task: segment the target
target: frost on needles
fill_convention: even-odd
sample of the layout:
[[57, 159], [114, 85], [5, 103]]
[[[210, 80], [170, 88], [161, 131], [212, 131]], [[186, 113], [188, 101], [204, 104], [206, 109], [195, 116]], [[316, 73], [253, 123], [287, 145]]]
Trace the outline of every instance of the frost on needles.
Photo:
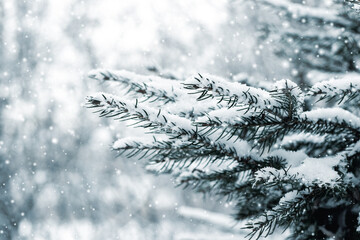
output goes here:
[[[283, 80], [276, 82], [273, 88], [268, 90], [235, 82], [214, 76], [199, 74], [183, 81], [163, 78], [158, 76], [145, 76], [125, 71], [93, 70], [89, 76], [95, 80], [116, 82], [121, 88], [126, 88], [128, 94], [124, 96], [116, 96], [105, 93], [95, 94], [87, 98], [87, 106], [95, 110], [102, 117], [109, 117], [122, 121], [127, 121], [133, 126], [145, 128], [153, 137], [149, 139], [139, 138], [118, 139], [112, 147], [121, 155], [143, 159], [147, 159], [149, 170], [161, 173], [172, 173], [180, 185], [192, 188], [197, 191], [222, 196], [236, 203], [234, 215], [237, 220], [246, 220], [249, 236], [256, 239], [273, 233], [275, 229], [292, 229], [292, 239], [324, 239], [330, 237], [336, 237], [348, 239], [360, 239], [359, 228], [360, 127], [359, 108], [360, 86], [359, 78], [335, 79], [317, 83], [305, 93], [291, 80]], [[312, 109], [303, 112], [304, 100], [312, 102]]]

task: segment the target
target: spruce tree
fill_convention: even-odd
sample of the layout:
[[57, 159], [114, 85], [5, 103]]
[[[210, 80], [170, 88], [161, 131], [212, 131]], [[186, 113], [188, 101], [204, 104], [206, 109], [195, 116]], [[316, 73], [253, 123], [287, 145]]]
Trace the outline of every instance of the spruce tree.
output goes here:
[[[357, 11], [349, 11], [348, 7], [357, 5], [352, 1], [334, 1], [330, 8], [325, 8], [322, 2], [306, 2], [278, 0], [262, 0], [264, 4], [278, 10], [291, 22], [292, 26], [277, 33], [281, 42], [278, 54], [291, 60], [297, 72], [294, 82], [288, 79], [277, 81], [271, 89], [260, 88], [269, 84], [252, 85], [253, 81], [242, 84], [211, 75], [199, 74], [183, 81], [159, 76], [145, 76], [126, 71], [93, 70], [88, 76], [93, 79], [118, 83], [120, 87], [128, 91], [128, 95], [116, 96], [105, 93], [95, 94], [87, 98], [87, 105], [101, 116], [129, 122], [132, 126], [145, 128], [153, 138], [131, 138], [119, 139], [112, 146], [119, 155], [147, 159], [148, 169], [154, 172], [172, 174], [179, 184], [197, 191], [221, 196], [236, 203], [234, 219], [247, 221], [247, 227], [250, 231], [248, 236], [255, 239], [272, 234], [277, 229], [292, 229], [290, 239], [360, 239], [360, 110], [360, 79], [358, 63], [359, 55], [359, 15]], [[318, 78], [307, 74], [315, 70], [329, 79], [317, 83]], [[314, 84], [306, 89], [303, 85], [305, 76]], [[314, 26], [320, 27], [314, 32]]]
[[[359, 213], [360, 120], [359, 116], [360, 78], [331, 79], [327, 81], [318, 83], [304, 93], [296, 84], [289, 80], [278, 81], [272, 90], [267, 90], [229, 81], [218, 77], [199, 74], [184, 81], [170, 80], [155, 76], [144, 76], [125, 71], [113, 71], [97, 70], [90, 73], [90, 77], [98, 80], [117, 82], [128, 89], [130, 96], [116, 96], [105, 93], [99, 93], [87, 98], [87, 106], [94, 109], [103, 117], [110, 117], [122, 121], [129, 121], [131, 125], [146, 128], [153, 136], [152, 140], [138, 138], [120, 139], [114, 143], [113, 148], [121, 155], [148, 159], [149, 169], [156, 172], [173, 174], [180, 185], [193, 188], [197, 191], [221, 195], [235, 202], [236, 220], [247, 219], [251, 237], [267, 236], [277, 228], [292, 228], [292, 239], [324, 239], [332, 236], [338, 239], [359, 239]], [[304, 99], [313, 99], [317, 101], [309, 111], [303, 111]], [[321, 104], [328, 101], [337, 102], [333, 107], [321, 108]]]

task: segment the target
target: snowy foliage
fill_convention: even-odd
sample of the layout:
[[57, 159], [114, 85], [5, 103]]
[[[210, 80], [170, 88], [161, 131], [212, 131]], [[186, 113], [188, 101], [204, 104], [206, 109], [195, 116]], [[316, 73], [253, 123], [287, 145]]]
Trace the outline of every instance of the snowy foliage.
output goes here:
[[[293, 230], [293, 237], [299, 239], [317, 239], [332, 238], [359, 239], [353, 230], [359, 228], [359, 144], [357, 132], [359, 109], [359, 25], [360, 5], [358, 0], [230, 0], [208, 1], [139, 0], [123, 1], [67, 0], [61, 1], [39, 0], [0, 0], [0, 239], [67, 239], [147, 239], [241, 239], [263, 220], [272, 219], [273, 225], [292, 226], [283, 234], [272, 234], [270, 239], [285, 239]], [[139, 128], [126, 128], [125, 124], [92, 115], [82, 104], [87, 93], [101, 91], [112, 94], [94, 94], [94, 103], [110, 104], [103, 114], [109, 116], [119, 110], [125, 112], [116, 116]], [[288, 101], [281, 93], [284, 88], [291, 88], [293, 116], [289, 119], [284, 107]], [[110, 69], [129, 69], [118, 71], [95, 70], [89, 75], [98, 81], [88, 81], [86, 74], [89, 69], [104, 68]], [[274, 122], [288, 121], [290, 126], [270, 125]], [[146, 173], [145, 169], [154, 172], [172, 174], [157, 176]], [[173, 188], [177, 184], [189, 187], [183, 191]], [[202, 75], [186, 78], [191, 71]], [[301, 131], [304, 123], [309, 124], [308, 129]], [[241, 229], [248, 221], [250, 229]], [[209, 194], [209, 198], [202, 198], [201, 193]], [[276, 79], [292, 79], [275, 83]], [[151, 134], [143, 134], [144, 126]], [[266, 124], [259, 129], [255, 124]], [[110, 145], [115, 151], [108, 151]], [[232, 208], [235, 216], [230, 216]]]
[[[356, 234], [359, 204], [358, 177], [360, 133], [360, 117], [350, 110], [355, 107], [360, 94], [356, 78], [332, 80], [318, 83], [305, 92], [289, 80], [279, 80], [270, 91], [208, 75], [199, 74], [184, 81], [161, 79], [162, 84], [153, 89], [153, 83], [159, 78], [151, 76], [141, 76], [123, 71], [112, 71], [96, 70], [90, 73], [91, 78], [115, 81], [133, 95], [129, 96], [115, 96], [104, 93], [95, 94], [87, 98], [87, 106], [104, 117], [111, 117], [121, 121], [128, 121], [131, 125], [146, 128], [153, 138], [134, 140], [118, 140], [113, 147], [118, 153], [131, 157], [145, 158], [149, 160], [149, 170], [161, 173], [172, 173], [179, 184], [203, 192], [222, 195], [236, 202], [236, 219], [251, 219], [247, 226], [252, 232], [248, 235], [258, 237], [271, 234], [278, 227], [291, 227], [295, 236], [313, 236], [317, 237], [330, 236], [355, 236]], [[342, 226], [334, 221], [340, 217], [330, 211], [334, 207], [349, 218]], [[321, 222], [316, 215], [322, 215], [321, 211], [327, 211], [331, 219]], [[311, 109], [303, 112], [305, 97], [314, 103]], [[320, 103], [335, 99], [334, 105], [323, 109]], [[202, 103], [205, 108], [196, 109], [195, 101]]]

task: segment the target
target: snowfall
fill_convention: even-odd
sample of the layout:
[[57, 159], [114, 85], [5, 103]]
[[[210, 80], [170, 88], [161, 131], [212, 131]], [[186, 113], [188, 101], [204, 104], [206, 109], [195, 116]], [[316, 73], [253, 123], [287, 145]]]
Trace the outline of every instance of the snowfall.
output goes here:
[[[133, 158], [118, 157], [111, 149], [115, 140], [143, 136], [143, 129], [129, 128], [123, 123], [99, 117], [84, 107], [85, 97], [96, 92], [119, 93], [119, 89], [110, 84], [92, 80], [88, 76], [92, 69], [116, 69], [148, 75], [157, 71], [184, 79], [198, 73], [207, 73], [231, 79], [241, 79], [243, 73], [266, 80], [269, 85], [282, 78], [291, 78], [290, 62], [282, 59], [277, 60], [267, 46], [257, 41], [257, 11], [251, 3], [244, 4], [240, 1], [218, 0], [214, 1], [130, 0], [115, 1], [107, 0], [38, 0], [30, 1], [0, 0], [0, 177], [2, 182], [0, 198], [0, 239], [73, 240], [106, 239], [139, 240], [172, 239], [177, 240], [244, 239], [249, 232], [243, 229], [246, 222], [237, 222], [233, 219], [234, 203], [220, 197], [205, 195], [181, 188], [169, 175], [157, 175], [147, 172], [143, 162]], [[283, 240], [289, 233], [280, 231], [265, 239]]]

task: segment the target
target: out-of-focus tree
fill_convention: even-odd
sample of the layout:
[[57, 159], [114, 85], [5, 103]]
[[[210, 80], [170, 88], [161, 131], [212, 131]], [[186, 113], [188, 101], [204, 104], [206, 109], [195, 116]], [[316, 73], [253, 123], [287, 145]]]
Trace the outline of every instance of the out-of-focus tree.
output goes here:
[[346, 1], [338, 0], [318, 1], [278, 0], [274, 1], [268, 0], [258, 0], [255, 4], [268, 12], [266, 20], [262, 22], [264, 33], [264, 39], [273, 43], [275, 47], [275, 53], [284, 60], [282, 64], [288, 68], [290, 73], [294, 78], [302, 87], [306, 87], [309, 81], [314, 82], [324, 79], [324, 75], [339, 75], [349, 72], [359, 73], [360, 45], [359, 47], [360, 32], [359, 28], [360, 20], [358, 13], [352, 9], [353, 6]]
[[[356, 11], [351, 11], [343, 1], [309, 1], [265, 0], [260, 2], [270, 14], [263, 18], [268, 20], [277, 15], [275, 22], [264, 24], [262, 39], [273, 45], [274, 52], [285, 59], [283, 65], [299, 84], [286, 80], [278, 81], [269, 92], [261, 88], [231, 82], [215, 76], [199, 74], [182, 82], [140, 75], [126, 71], [96, 70], [90, 73], [90, 77], [102, 81], [110, 81], [119, 83], [132, 94], [133, 100], [122, 94], [117, 95], [102, 93], [95, 94], [88, 98], [88, 105], [102, 116], [130, 122], [134, 125], [148, 130], [154, 139], [120, 139], [114, 143], [113, 149], [126, 156], [149, 159], [149, 169], [159, 173], [172, 173], [179, 182], [198, 191], [223, 195], [236, 202], [237, 220], [250, 219], [248, 226], [252, 231], [251, 236], [258, 238], [272, 234], [277, 227], [292, 228], [291, 239], [359, 239], [359, 186], [360, 124], [359, 112], [360, 84], [358, 70], [359, 47], [358, 42], [359, 25]], [[307, 90], [307, 80], [318, 81], [318, 74], [343, 77], [317, 83]], [[198, 95], [196, 99], [186, 94], [185, 88]], [[201, 105], [196, 100], [202, 101]]]
[[[28, 139], [27, 144], [23, 144], [29, 136], [27, 131], [33, 128], [37, 124], [27, 118], [33, 107], [28, 101], [33, 95], [31, 83], [31, 79], [36, 72], [37, 64], [36, 56], [39, 43], [36, 39], [38, 29], [35, 28], [36, 20], [33, 16], [41, 18], [44, 8], [42, 7], [45, 1], [38, 5], [22, 1], [2, 1], [0, 6], [1, 18], [1, 58], [1, 87], [2, 91], [1, 128], [0, 134], [1, 140], [1, 192], [1, 212], [0, 216], [1, 220], [1, 238], [11, 239], [16, 231], [19, 223], [24, 216], [29, 213], [33, 206], [33, 197], [32, 193], [36, 190], [35, 186], [31, 187], [31, 176], [34, 172], [31, 171], [34, 166], [31, 165], [34, 154], [38, 155], [38, 149], [33, 148]], [[19, 128], [20, 121], [22, 128]]]
[[278, 67], [275, 72], [274, 65], [278, 64], [276, 60], [268, 61], [269, 58], [273, 58], [274, 54], [271, 50], [271, 44], [267, 41], [261, 38], [261, 23], [266, 15], [263, 9], [258, 9], [253, 1], [239, 1], [229, 0], [227, 3], [227, 16], [226, 20], [222, 25], [217, 34], [217, 44], [215, 45], [216, 53], [213, 65], [217, 69], [221, 69], [219, 73], [228, 77], [234, 77], [234, 80], [243, 80], [245, 74], [251, 75], [253, 78], [273, 80], [273, 78], [277, 77], [283, 73], [283, 69], [279, 68]]

